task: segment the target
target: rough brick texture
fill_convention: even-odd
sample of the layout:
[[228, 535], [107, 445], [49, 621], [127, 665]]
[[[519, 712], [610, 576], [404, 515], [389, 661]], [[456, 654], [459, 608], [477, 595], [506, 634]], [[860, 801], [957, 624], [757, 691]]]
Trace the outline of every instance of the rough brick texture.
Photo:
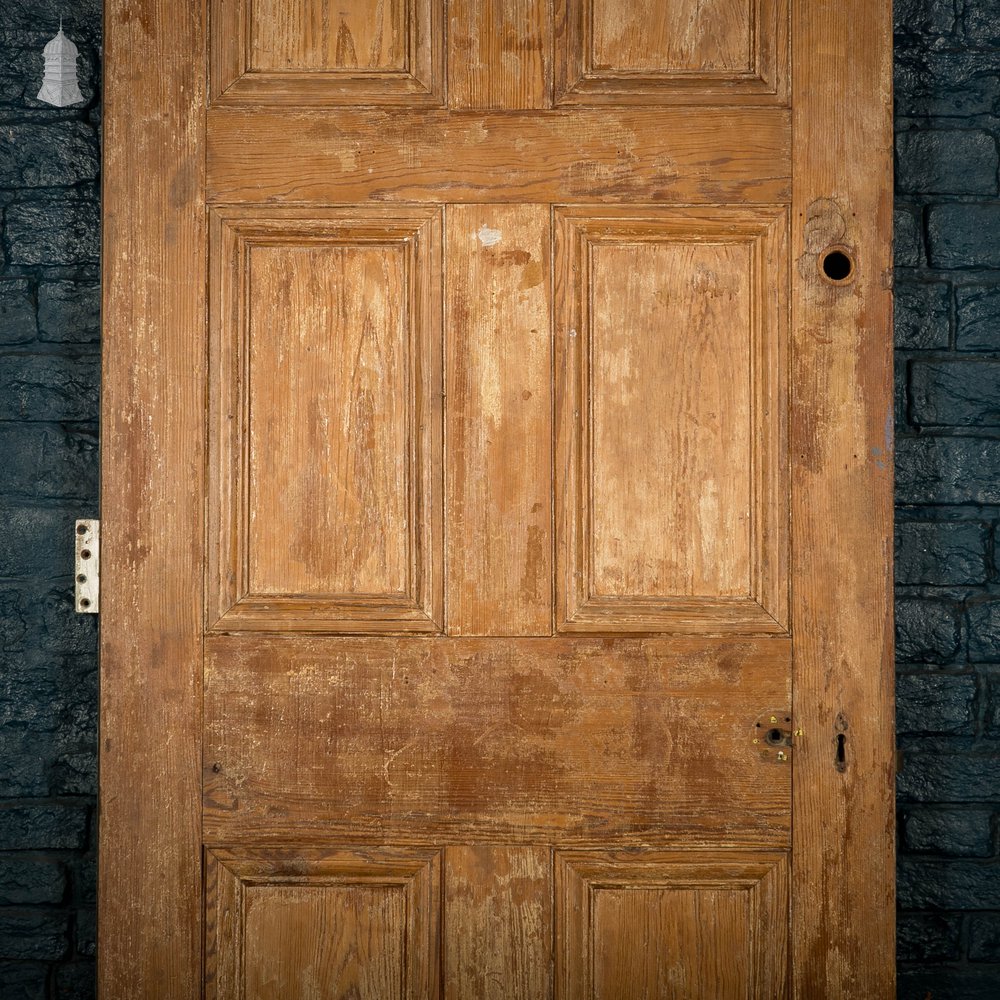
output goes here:
[[[1000, 129], [1000, 5], [992, 0], [896, 0], [897, 198], [897, 543], [900, 776], [899, 937], [900, 998], [971, 999], [1000, 997], [1000, 863], [996, 838], [1000, 808], [1000, 193], [997, 182]], [[26, 1000], [90, 1000], [93, 996], [95, 876], [94, 831], [96, 681], [94, 621], [73, 616], [64, 531], [71, 520], [96, 510], [98, 286], [98, 168], [100, 0], [6, 0], [0, 7], [0, 449], [4, 464], [0, 494], [9, 513], [0, 555], [0, 753], [5, 765], [0, 788], [0, 996]], [[37, 103], [42, 48], [61, 16], [81, 51], [82, 108], [54, 109]]]
[[897, 207], [896, 308], [897, 390], [897, 731], [904, 762], [899, 776], [898, 947], [899, 997], [909, 1000], [983, 1000], [1000, 996], [1000, 860], [997, 837], [1000, 808], [1000, 589], [998, 531], [1000, 520], [1000, 167], [1000, 5], [993, 0], [896, 0]]
[[[100, 0], [1, 0], [0, 5], [0, 462], [0, 499], [6, 528], [0, 544], [0, 996], [5, 1000], [93, 1000], [95, 955], [96, 623], [92, 616], [75, 616], [72, 605], [72, 520], [97, 514], [97, 408], [99, 381], [99, 95]], [[85, 104], [59, 110], [37, 102], [44, 44], [57, 31], [60, 17], [80, 51], [79, 71]]]

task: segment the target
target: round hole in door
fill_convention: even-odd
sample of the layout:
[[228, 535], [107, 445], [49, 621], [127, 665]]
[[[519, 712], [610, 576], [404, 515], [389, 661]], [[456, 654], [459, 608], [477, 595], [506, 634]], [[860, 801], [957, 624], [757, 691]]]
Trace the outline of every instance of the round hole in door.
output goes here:
[[821, 254], [819, 264], [821, 273], [825, 279], [834, 284], [844, 284], [850, 281], [854, 275], [854, 261], [848, 249], [843, 247], [830, 247]]

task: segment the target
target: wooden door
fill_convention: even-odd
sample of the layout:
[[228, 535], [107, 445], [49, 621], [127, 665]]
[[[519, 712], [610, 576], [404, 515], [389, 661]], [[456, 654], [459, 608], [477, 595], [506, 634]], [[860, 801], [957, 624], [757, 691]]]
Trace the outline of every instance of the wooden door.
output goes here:
[[107, 13], [106, 297], [100, 978], [104, 999], [330, 1000], [888, 997], [893, 993], [890, 559], [890, 10], [867, 0], [282, 0], [108, 0]]

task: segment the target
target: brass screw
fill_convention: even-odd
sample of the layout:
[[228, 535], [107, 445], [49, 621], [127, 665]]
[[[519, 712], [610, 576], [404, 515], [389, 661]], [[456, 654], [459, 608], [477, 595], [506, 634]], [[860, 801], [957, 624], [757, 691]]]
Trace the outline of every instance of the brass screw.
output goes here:
[[770, 722], [772, 723], [776, 723], [777, 721], [777, 717], [772, 715], [770, 718]]
[[776, 758], [780, 761], [785, 761], [787, 758], [785, 751], [779, 751]]

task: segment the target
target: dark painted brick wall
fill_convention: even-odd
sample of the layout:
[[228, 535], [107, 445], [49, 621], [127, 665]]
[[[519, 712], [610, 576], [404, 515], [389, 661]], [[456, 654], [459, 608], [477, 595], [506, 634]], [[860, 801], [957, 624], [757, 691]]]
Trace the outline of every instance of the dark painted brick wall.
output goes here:
[[[84, 1000], [93, 996], [95, 940], [96, 626], [94, 616], [76, 616], [72, 609], [72, 521], [97, 512], [97, 412], [99, 377], [99, 138], [99, 90], [100, 0], [0, 0], [0, 507], [3, 513], [0, 541], [0, 999], [5, 1000]], [[57, 29], [63, 13], [67, 32], [80, 48], [79, 70], [86, 105], [57, 110], [38, 102], [42, 48]]]
[[911, 1000], [996, 1000], [1000, 995], [1000, 583], [1000, 207], [998, 144], [1000, 137], [1000, 1], [991, 0], [896, 0], [897, 238], [897, 514], [896, 553], [898, 682], [897, 730], [905, 758], [898, 782], [899, 996]]
[[[897, 0], [897, 114], [898, 580], [899, 742], [906, 755], [899, 783], [899, 996], [916, 1000], [1000, 997], [1000, 531], [1000, 206], [997, 145], [1000, 134], [1000, 4], [995, 0]], [[70, 521], [96, 510], [96, 414], [98, 379], [98, 171], [100, 0], [4, 0], [0, 18], [0, 487], [6, 529], [0, 541], [0, 986], [2, 1000], [91, 997], [94, 953], [95, 631], [93, 619], [71, 614]], [[57, 110], [37, 103], [41, 52], [61, 14], [80, 49], [85, 107]]]

